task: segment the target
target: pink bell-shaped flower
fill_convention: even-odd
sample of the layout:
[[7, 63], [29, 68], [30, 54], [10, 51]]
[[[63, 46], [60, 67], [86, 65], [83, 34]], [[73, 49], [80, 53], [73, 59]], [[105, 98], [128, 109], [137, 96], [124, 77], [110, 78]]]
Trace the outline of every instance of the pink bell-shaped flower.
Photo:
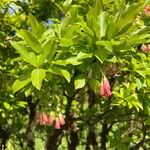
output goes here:
[[144, 9], [145, 14], [148, 16], [150, 16], [150, 5], [147, 5]]
[[41, 115], [40, 113], [39, 120], [40, 125], [43, 125], [48, 123], [48, 119], [47, 115], [43, 112]]
[[101, 82], [99, 94], [104, 97], [107, 98], [111, 96], [112, 95], [109, 81], [108, 80], [105, 76], [103, 76]]
[[48, 117], [48, 124], [51, 125], [52, 125], [53, 121], [53, 116], [52, 111]]
[[56, 117], [55, 124], [55, 129], [60, 129], [60, 121], [59, 117]]
[[59, 116], [60, 124], [63, 125], [65, 124], [65, 120], [63, 115], [60, 114]]

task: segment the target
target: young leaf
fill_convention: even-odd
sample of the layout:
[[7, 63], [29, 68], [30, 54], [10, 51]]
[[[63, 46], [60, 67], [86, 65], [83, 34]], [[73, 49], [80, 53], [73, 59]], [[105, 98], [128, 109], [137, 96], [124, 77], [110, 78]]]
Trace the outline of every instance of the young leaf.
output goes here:
[[45, 75], [45, 70], [43, 69], [34, 69], [31, 74], [32, 85], [35, 86], [39, 91], [41, 88], [43, 79], [45, 78], [46, 74]]

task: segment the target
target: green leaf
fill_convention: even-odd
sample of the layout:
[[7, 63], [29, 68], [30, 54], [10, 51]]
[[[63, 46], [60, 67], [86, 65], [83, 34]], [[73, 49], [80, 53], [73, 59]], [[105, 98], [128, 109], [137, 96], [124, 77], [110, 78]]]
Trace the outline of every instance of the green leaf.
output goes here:
[[107, 12], [102, 12], [100, 15], [100, 37], [105, 37], [108, 24], [107, 20], [108, 16]]
[[6, 110], [9, 110], [11, 106], [10, 105], [9, 103], [5, 102], [3, 102], [3, 106], [4, 106]]
[[33, 33], [36, 34], [37, 32], [38, 23], [36, 18], [31, 14], [29, 14], [29, 22], [31, 26]]
[[88, 82], [89, 85], [92, 90], [97, 94], [98, 94], [100, 85], [100, 82], [98, 80], [94, 79], [90, 79]]
[[102, 10], [103, 8], [103, 0], [96, 0], [95, 6], [94, 11], [95, 9], [96, 16], [98, 16]]
[[51, 63], [62, 66], [66, 66], [67, 65], [65, 60], [57, 60]]
[[32, 85], [35, 86], [39, 91], [41, 88], [43, 79], [45, 78], [46, 74], [45, 75], [45, 70], [43, 69], [34, 69], [31, 74]]
[[72, 1], [73, 0], [66, 0], [63, 4], [63, 9], [66, 13], [68, 11], [71, 5]]
[[114, 20], [109, 20], [110, 22], [108, 24], [107, 31], [107, 35], [108, 39], [110, 39], [114, 37], [116, 32], [117, 32], [116, 22], [115, 24]]
[[17, 104], [17, 106], [24, 108], [27, 106], [27, 102], [23, 101], [19, 101]]
[[69, 11], [69, 13], [68, 11], [65, 17], [64, 17], [61, 23], [61, 28], [62, 26], [61, 30], [62, 28], [61, 32], [61, 36], [64, 37], [64, 35], [69, 31], [66, 30], [68, 26], [68, 25], [72, 24], [75, 20], [75, 19], [78, 15], [77, 16], [78, 12], [78, 7], [80, 6], [75, 5], [71, 6], [70, 10]]
[[25, 90], [25, 96], [28, 97], [31, 93], [33, 90], [33, 88], [32, 83], [30, 83], [25, 87], [24, 92]]
[[79, 52], [79, 54], [77, 56], [77, 60], [80, 60], [90, 58], [92, 57], [92, 54], [91, 53], [87, 53]]
[[129, 6], [120, 16], [117, 22], [117, 26], [120, 30], [121, 29], [127, 25], [128, 24], [134, 21], [136, 15], [139, 11], [142, 7], [143, 9], [143, 4], [145, 3], [141, 2], [139, 3], [135, 3]]
[[123, 94], [116, 91], [111, 92], [117, 97], [122, 98], [124, 98], [124, 96], [122, 95]]
[[28, 46], [32, 48], [32, 50], [38, 53], [40, 53], [42, 49], [40, 44], [38, 40], [33, 33], [30, 32], [26, 30], [21, 29], [23, 30], [18, 31], [18, 34], [27, 42]]
[[28, 52], [26, 47], [18, 42], [12, 41], [10, 41], [11, 45], [20, 53], [22, 59], [28, 63], [29, 63], [34, 66], [36, 67], [37, 65], [37, 59], [36, 55], [32, 52]]
[[49, 72], [63, 76], [69, 83], [71, 78], [71, 77], [69, 72], [67, 70], [60, 68], [59, 68], [55, 66], [51, 66], [50, 69], [47, 70], [47, 72]]
[[109, 54], [108, 50], [104, 49], [99, 49], [95, 51], [95, 55], [98, 60], [102, 63], [106, 60]]
[[65, 47], [69, 47], [73, 45], [73, 43], [72, 39], [70, 39], [62, 38], [60, 41], [60, 46]]
[[13, 83], [12, 87], [13, 93], [17, 92], [18, 91], [28, 84], [30, 81], [31, 83], [31, 77], [28, 75], [23, 75], [18, 78], [20, 79], [18, 79]]
[[94, 32], [88, 27], [84, 21], [82, 21], [81, 25], [89, 36], [92, 37], [94, 37]]
[[37, 32], [36, 36], [39, 38], [41, 38], [45, 31], [47, 31], [47, 29], [44, 24], [43, 22], [42, 22], [38, 24], [37, 28]]
[[39, 55], [38, 60], [38, 66], [39, 66], [44, 63], [44, 62], [49, 55], [49, 59], [52, 58], [56, 50], [57, 49], [53, 47], [54, 43], [54, 39], [49, 39], [51, 40], [46, 41], [46, 44], [45, 42], [43, 46], [42, 49], [43, 47], [43, 52]]
[[76, 77], [74, 82], [75, 88], [75, 89], [79, 89], [84, 87], [86, 83], [86, 80], [84, 75], [80, 75]]
[[68, 59], [66, 59], [66, 64], [78, 65], [83, 63], [82, 62], [77, 60], [77, 57], [72, 57]]
[[104, 46], [104, 49], [105, 47], [108, 51], [112, 52], [113, 50], [113, 46], [112, 42], [108, 41], [96, 41], [96, 45], [99, 45]]

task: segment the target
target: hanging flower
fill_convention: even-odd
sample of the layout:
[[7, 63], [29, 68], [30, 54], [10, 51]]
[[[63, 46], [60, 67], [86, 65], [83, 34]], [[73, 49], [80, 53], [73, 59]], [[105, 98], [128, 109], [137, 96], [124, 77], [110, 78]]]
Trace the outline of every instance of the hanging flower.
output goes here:
[[60, 129], [60, 121], [59, 117], [56, 117], [55, 124], [55, 129]]
[[144, 9], [145, 14], [149, 16], [150, 16], [150, 5], [147, 5]]
[[111, 96], [112, 95], [110, 85], [108, 79], [104, 76], [103, 75], [101, 82], [99, 94], [104, 97], [107, 98]]
[[51, 125], [52, 125], [53, 121], [53, 116], [52, 111], [48, 117], [48, 124]]
[[48, 119], [47, 115], [43, 112], [41, 115], [40, 113], [39, 120], [40, 125], [43, 125], [48, 123]]
[[142, 52], [146, 53], [150, 51], [150, 44], [148, 45], [142, 44], [141, 48]]
[[63, 115], [60, 114], [59, 116], [60, 124], [63, 125], [65, 124], [65, 120]]

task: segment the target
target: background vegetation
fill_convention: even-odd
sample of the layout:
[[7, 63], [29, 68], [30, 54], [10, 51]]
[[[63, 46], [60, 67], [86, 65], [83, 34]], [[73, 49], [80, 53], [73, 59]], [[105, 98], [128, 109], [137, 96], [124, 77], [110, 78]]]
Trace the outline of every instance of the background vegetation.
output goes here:
[[[65, 0], [1, 0], [0, 3], [0, 149], [13, 150], [58, 150], [107, 150], [145, 150], [150, 149], [150, 48], [150, 2], [145, 0]], [[101, 81], [104, 77], [109, 81], [110, 85], [111, 95], [103, 96], [100, 90], [103, 85]], [[64, 116], [65, 124], [61, 122]], [[60, 130], [59, 127], [59, 123], [61, 123]]]

